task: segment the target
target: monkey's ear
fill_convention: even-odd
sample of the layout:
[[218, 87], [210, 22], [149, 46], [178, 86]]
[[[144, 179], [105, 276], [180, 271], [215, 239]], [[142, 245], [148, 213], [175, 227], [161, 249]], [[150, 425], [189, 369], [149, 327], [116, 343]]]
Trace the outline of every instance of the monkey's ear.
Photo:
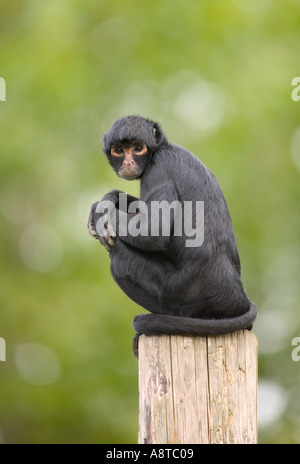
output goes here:
[[153, 132], [155, 140], [156, 143], [159, 144], [161, 142], [163, 134], [162, 130], [159, 124], [155, 122], [154, 125]]

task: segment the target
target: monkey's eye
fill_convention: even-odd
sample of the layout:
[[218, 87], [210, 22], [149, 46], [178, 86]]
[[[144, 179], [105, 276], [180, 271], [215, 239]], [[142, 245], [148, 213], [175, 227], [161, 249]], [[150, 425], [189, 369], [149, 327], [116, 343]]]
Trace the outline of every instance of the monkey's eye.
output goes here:
[[134, 152], [138, 154], [144, 152], [144, 151], [146, 147], [142, 145], [138, 145], [134, 147]]
[[111, 149], [111, 154], [114, 156], [122, 156], [123, 154], [123, 149], [120, 147], [115, 147]]

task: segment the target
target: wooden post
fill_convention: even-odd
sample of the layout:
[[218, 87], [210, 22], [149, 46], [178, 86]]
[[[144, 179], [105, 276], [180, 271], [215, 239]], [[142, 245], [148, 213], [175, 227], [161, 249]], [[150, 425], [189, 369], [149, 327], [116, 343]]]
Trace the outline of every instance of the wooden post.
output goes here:
[[257, 339], [253, 333], [246, 330], [220, 336], [192, 337], [177, 335], [141, 336], [139, 342], [139, 444], [255, 444], [257, 440]]

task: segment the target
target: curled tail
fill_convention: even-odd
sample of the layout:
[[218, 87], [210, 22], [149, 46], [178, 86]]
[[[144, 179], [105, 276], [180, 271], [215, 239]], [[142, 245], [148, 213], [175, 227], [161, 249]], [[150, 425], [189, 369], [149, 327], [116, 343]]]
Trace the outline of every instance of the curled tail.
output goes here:
[[257, 316], [257, 308], [255, 304], [251, 302], [249, 310], [242, 315], [233, 318], [223, 319], [203, 319], [186, 317], [182, 317], [162, 314], [141, 314], [135, 317], [133, 323], [133, 327], [139, 335], [143, 334], [148, 335], [175, 334], [186, 335], [203, 335], [213, 335], [224, 334], [244, 329], [250, 329]]

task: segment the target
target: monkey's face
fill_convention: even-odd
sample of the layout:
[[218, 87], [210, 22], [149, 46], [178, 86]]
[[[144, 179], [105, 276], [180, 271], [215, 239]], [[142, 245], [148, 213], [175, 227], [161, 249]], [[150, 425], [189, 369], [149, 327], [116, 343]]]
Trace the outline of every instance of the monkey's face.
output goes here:
[[134, 143], [126, 144], [116, 144], [112, 145], [110, 153], [110, 162], [113, 167], [119, 176], [127, 180], [133, 180], [139, 178], [142, 174], [146, 166], [149, 156], [147, 146], [143, 142], [135, 141]]

